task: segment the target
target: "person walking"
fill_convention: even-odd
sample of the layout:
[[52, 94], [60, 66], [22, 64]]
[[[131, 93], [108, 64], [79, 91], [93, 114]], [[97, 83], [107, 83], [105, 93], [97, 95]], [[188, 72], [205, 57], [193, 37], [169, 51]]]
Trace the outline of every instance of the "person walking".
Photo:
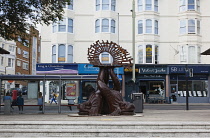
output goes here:
[[41, 91], [40, 93], [39, 91], [38, 98], [39, 111], [42, 111], [43, 107], [43, 99]]
[[52, 96], [51, 103], [49, 104], [52, 104], [53, 100], [57, 105], [56, 98], [56, 94], [54, 92]]
[[20, 93], [17, 99], [17, 103], [19, 111], [19, 114], [23, 114], [23, 110], [24, 100], [22, 96], [22, 93]]

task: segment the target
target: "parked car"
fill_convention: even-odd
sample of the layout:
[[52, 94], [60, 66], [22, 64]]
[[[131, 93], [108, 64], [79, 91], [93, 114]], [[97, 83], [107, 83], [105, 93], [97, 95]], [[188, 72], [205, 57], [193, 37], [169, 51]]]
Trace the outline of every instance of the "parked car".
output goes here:
[[22, 87], [22, 93], [23, 95], [27, 95], [28, 88], [26, 87]]

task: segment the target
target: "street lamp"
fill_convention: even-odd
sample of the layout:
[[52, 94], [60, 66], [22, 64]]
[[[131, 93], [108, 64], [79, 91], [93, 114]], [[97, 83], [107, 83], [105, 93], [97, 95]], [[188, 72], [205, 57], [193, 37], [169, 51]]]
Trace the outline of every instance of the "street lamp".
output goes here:
[[132, 79], [135, 84], [136, 77], [135, 79], [135, 15], [136, 17], [135, 12], [135, 0], [133, 0], [132, 5], [132, 45], [133, 55], [133, 59], [132, 74]]

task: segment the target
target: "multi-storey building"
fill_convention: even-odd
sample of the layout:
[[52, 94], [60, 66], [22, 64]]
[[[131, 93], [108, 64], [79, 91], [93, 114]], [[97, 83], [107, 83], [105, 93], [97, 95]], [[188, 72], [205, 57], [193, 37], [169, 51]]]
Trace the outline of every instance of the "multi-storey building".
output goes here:
[[[20, 38], [19, 38], [17, 42], [11, 41], [7, 41], [2, 38], [0, 38], [0, 44], [1, 48], [2, 48], [9, 51], [11, 53], [9, 54], [0, 54], [0, 70], [1, 74], [14, 75], [12, 74], [21, 75], [35, 75], [36, 73], [36, 63], [40, 63], [40, 49], [41, 51], [40, 40], [39, 31], [31, 27], [29, 32], [26, 36], [24, 44]], [[7, 89], [15, 87], [20, 87], [27, 86], [27, 82], [25, 81], [15, 81], [9, 80], [9, 82], [5, 80], [4, 87], [6, 89]]]
[[[207, 29], [210, 24], [209, 0], [94, 0], [90, 1], [78, 0], [72, 0], [72, 5], [67, 5], [65, 8], [65, 13], [62, 21], [50, 25], [50, 26], [41, 26], [41, 33], [42, 39], [41, 43], [42, 47], [42, 51], [49, 51], [41, 53], [41, 63], [88, 63], [87, 55], [87, 51], [91, 44], [95, 43], [97, 40], [112, 41], [127, 49], [132, 57], [135, 50], [135, 62], [138, 66], [139, 72], [137, 81], [140, 82], [139, 87], [148, 98], [150, 93], [155, 93], [160, 88], [164, 91], [163, 97], [168, 98], [173, 95], [173, 87], [177, 88], [174, 93], [180, 91], [186, 92], [186, 85], [184, 85], [184, 80], [183, 73], [185, 72], [184, 65], [173, 65], [176, 64], [205, 64], [209, 63], [208, 56], [201, 56], [200, 53], [208, 49], [210, 43], [209, 39], [210, 30]], [[208, 93], [209, 90], [208, 71], [203, 71], [203, 66], [197, 70], [194, 66], [192, 67], [197, 71], [198, 75], [203, 75], [206, 77], [201, 77], [194, 75], [190, 82], [190, 91], [204, 91]], [[107, 62], [111, 61], [111, 56], [107, 53], [100, 53], [102, 58], [101, 62]], [[128, 88], [123, 94], [125, 93], [125, 98], [129, 99], [130, 94]], [[127, 78], [125, 75], [125, 82], [131, 78], [128, 74]], [[159, 75], [155, 74], [154, 70], [160, 70]], [[209, 94], [204, 94], [206, 98], [206, 101], [208, 101]], [[183, 97], [179, 96], [182, 101], [183, 103]], [[134, 47], [133, 46], [133, 40], [135, 40]], [[133, 1], [135, 5], [133, 9]], [[133, 31], [134, 35], [135, 39], [133, 39]], [[139, 71], [146, 71], [143, 73]], [[168, 66], [165, 64], [171, 64]], [[182, 76], [179, 76], [181, 72]], [[195, 95], [194, 97], [198, 99]]]
[[[16, 48], [16, 55], [15, 74], [20, 75], [35, 75], [36, 73], [36, 64], [39, 63], [40, 63], [40, 51], [41, 49], [39, 32], [38, 30], [32, 27], [30, 27], [30, 29], [27, 35], [26, 34], [25, 42], [22, 42], [21, 38], [19, 37], [18, 41], [16, 43], [17, 47]], [[16, 81], [16, 87], [19, 87], [19, 85], [26, 86], [27, 86], [27, 82], [20, 81]]]
[[[144, 0], [135, 0], [135, 52], [136, 64], [166, 64], [170, 63], [175, 64], [190, 63], [194, 64], [203, 63], [209, 63], [208, 59], [204, 56], [201, 56], [200, 53], [208, 49], [210, 41], [208, 40], [209, 34], [209, 30], [207, 29], [210, 23], [208, 19], [210, 15], [208, 6], [210, 1], [206, 0]], [[105, 40], [116, 42], [126, 49], [132, 54], [132, 0], [94, 0], [90, 1], [72, 0], [72, 6], [66, 6], [63, 20], [48, 26], [42, 26], [41, 30], [42, 42], [42, 51], [50, 51], [46, 53], [42, 52], [41, 58], [41, 62], [46, 63], [87, 63], [87, 50], [89, 46], [97, 40]]]

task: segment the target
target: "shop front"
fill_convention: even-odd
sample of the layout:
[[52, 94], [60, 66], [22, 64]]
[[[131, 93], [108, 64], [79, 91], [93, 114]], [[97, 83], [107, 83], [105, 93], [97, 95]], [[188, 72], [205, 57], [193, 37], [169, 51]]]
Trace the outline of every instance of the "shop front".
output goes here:
[[[91, 64], [78, 64], [78, 74], [81, 75], [96, 75], [95, 78], [95, 80], [85, 80], [85, 79], [81, 81], [80, 82], [80, 87], [79, 102], [81, 103], [87, 100], [91, 93], [93, 89], [97, 90], [97, 86], [96, 82], [97, 76], [99, 72], [99, 67], [95, 67]], [[123, 81], [122, 77], [124, 73], [123, 68], [124, 67], [118, 67], [114, 69], [114, 71], [116, 74], [118, 78], [121, 83], [122, 89], [124, 88]], [[110, 88], [113, 88], [113, 85], [111, 80], [110, 79], [109, 84], [108, 84]]]
[[169, 65], [170, 81], [170, 94], [172, 101], [173, 102], [182, 103], [186, 103], [186, 99], [187, 93], [187, 91], [189, 95], [188, 99], [189, 103], [209, 103], [209, 82], [208, 80], [209, 76], [209, 72], [210, 66], [206, 65]]
[[129, 79], [130, 81], [132, 77], [132, 74], [128, 72], [126, 74], [125, 79], [127, 83], [126, 88], [127, 94], [127, 100], [129, 100], [129, 95], [134, 92], [142, 92], [143, 94], [143, 96], [144, 102], [149, 103], [165, 103], [167, 102], [166, 93], [166, 83], [167, 85], [166, 78], [168, 72], [167, 67], [167, 66], [160, 65], [162, 66], [154, 65], [148, 66], [150, 65], [145, 66], [141, 65], [136, 65], [136, 68], [138, 68], [138, 73], [136, 73], [136, 79], [134, 87], [129, 83]]

